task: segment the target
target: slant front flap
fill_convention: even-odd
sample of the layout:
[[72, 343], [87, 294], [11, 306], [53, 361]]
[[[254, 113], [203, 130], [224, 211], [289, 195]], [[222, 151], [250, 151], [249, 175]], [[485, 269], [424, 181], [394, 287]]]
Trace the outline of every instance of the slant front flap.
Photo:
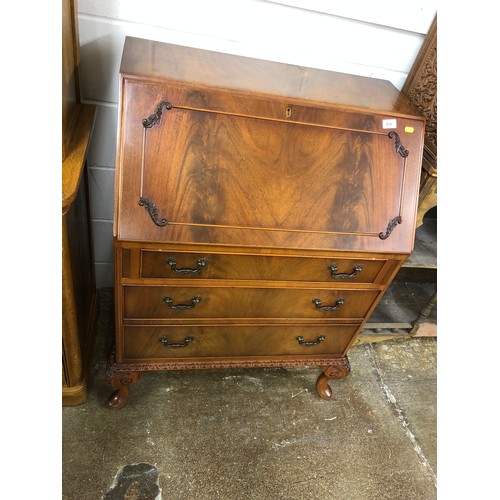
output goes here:
[[[291, 119], [296, 108], [290, 106], [281, 117], [271, 102], [266, 108], [261, 100], [242, 99], [239, 108], [237, 96], [230, 96], [229, 105], [223, 105], [222, 97], [212, 93], [204, 100], [205, 93], [181, 92], [176, 88], [126, 82], [123, 92], [123, 101], [126, 111], [122, 129], [121, 177], [120, 196], [119, 238], [141, 240], [281, 246], [284, 238], [292, 246], [311, 245], [320, 248], [324, 245], [345, 248], [353, 247], [350, 241], [363, 240], [360, 246], [374, 248], [365, 241], [376, 241], [375, 247], [389, 252], [391, 245], [384, 244], [405, 220], [407, 228], [403, 237], [406, 249], [411, 246], [414, 218], [419, 149], [415, 151], [413, 162], [408, 161], [410, 152], [401, 139], [417, 145], [421, 134], [421, 122], [408, 120], [391, 120], [377, 115], [343, 111], [297, 109], [298, 119]], [[405, 130], [412, 129], [412, 134], [401, 137], [404, 122]]]

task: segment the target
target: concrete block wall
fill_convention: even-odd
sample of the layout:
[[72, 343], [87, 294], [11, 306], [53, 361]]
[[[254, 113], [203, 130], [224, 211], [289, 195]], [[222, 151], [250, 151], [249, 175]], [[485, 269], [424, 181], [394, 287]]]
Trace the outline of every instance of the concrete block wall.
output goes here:
[[371, 0], [353, 0], [349, 2], [333, 2], [327, 0], [185, 0], [176, 2], [161, 0], [106, 0], [78, 0], [79, 33], [81, 48], [80, 80], [82, 101], [97, 105], [96, 124], [88, 156], [97, 284], [98, 288], [113, 286], [113, 261], [112, 228], [118, 93], [118, 74], [124, 40], [127, 35], [252, 57], [385, 79], [401, 89], [436, 13], [436, 0], [419, 0], [394, 4]]

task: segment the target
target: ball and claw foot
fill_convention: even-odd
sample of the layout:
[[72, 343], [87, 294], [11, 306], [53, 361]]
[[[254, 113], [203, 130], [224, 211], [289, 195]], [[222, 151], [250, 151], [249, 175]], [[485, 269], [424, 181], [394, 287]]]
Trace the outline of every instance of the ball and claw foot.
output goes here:
[[319, 396], [323, 399], [327, 400], [331, 398], [332, 394], [332, 390], [328, 382], [331, 378], [336, 379], [340, 379], [344, 378], [350, 374], [350, 366], [347, 357], [337, 359], [333, 364], [332, 364], [324, 368], [323, 372], [319, 376], [316, 383], [316, 389]]

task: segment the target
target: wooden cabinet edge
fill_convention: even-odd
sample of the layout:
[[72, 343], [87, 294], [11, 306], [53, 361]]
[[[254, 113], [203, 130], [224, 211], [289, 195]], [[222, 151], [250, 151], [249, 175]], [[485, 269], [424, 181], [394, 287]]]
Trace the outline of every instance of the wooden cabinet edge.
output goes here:
[[96, 107], [93, 105], [81, 104], [82, 110], [79, 116], [78, 123], [75, 130], [70, 150], [62, 164], [62, 212], [63, 216], [67, 212], [77, 195], [85, 164], [85, 160], [87, 153], [90, 140], [94, 125], [96, 112]]
[[[63, 253], [62, 266], [63, 339], [63, 358], [67, 356], [65, 367], [67, 382], [62, 389], [62, 406], [76, 406], [86, 401], [88, 394], [86, 372], [87, 374], [98, 319], [99, 297], [95, 288], [91, 292], [92, 296], [87, 316], [86, 329], [85, 333], [79, 331], [76, 306], [73, 288], [73, 279], [67, 229], [67, 214], [73, 203], [77, 198], [81, 182], [85, 179], [86, 157], [95, 121], [96, 109], [94, 105], [82, 104], [77, 123], [74, 130], [70, 147], [62, 164], [62, 248]], [[94, 265], [93, 258], [90, 265]]]
[[87, 380], [83, 380], [80, 384], [70, 387], [63, 387], [62, 394], [62, 406], [78, 406], [82, 404], [87, 400], [88, 396], [88, 385]]

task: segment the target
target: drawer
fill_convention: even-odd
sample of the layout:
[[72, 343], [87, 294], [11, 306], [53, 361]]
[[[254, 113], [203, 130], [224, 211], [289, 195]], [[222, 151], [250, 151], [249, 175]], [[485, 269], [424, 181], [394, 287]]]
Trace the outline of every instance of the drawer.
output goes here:
[[346, 283], [344, 282], [371, 283], [375, 282], [387, 260], [383, 259], [363, 259], [287, 257], [274, 256], [194, 253], [183, 253], [141, 250], [141, 278], [204, 279], [257, 280], [327, 282]]
[[275, 356], [308, 356], [325, 354], [341, 356], [360, 325], [349, 325], [325, 325], [303, 326], [292, 325], [264, 326], [237, 326], [230, 325], [216, 326], [212, 325], [194, 326], [124, 326], [124, 360], [138, 360], [178, 358]]
[[253, 288], [224, 286], [214, 287], [203, 287], [199, 286], [185, 287], [153, 286], [124, 286], [124, 319], [175, 319], [179, 320], [197, 318], [309, 318], [317, 320], [324, 318], [351, 318], [362, 320], [380, 293], [375, 290], [349, 290], [302, 288]]

